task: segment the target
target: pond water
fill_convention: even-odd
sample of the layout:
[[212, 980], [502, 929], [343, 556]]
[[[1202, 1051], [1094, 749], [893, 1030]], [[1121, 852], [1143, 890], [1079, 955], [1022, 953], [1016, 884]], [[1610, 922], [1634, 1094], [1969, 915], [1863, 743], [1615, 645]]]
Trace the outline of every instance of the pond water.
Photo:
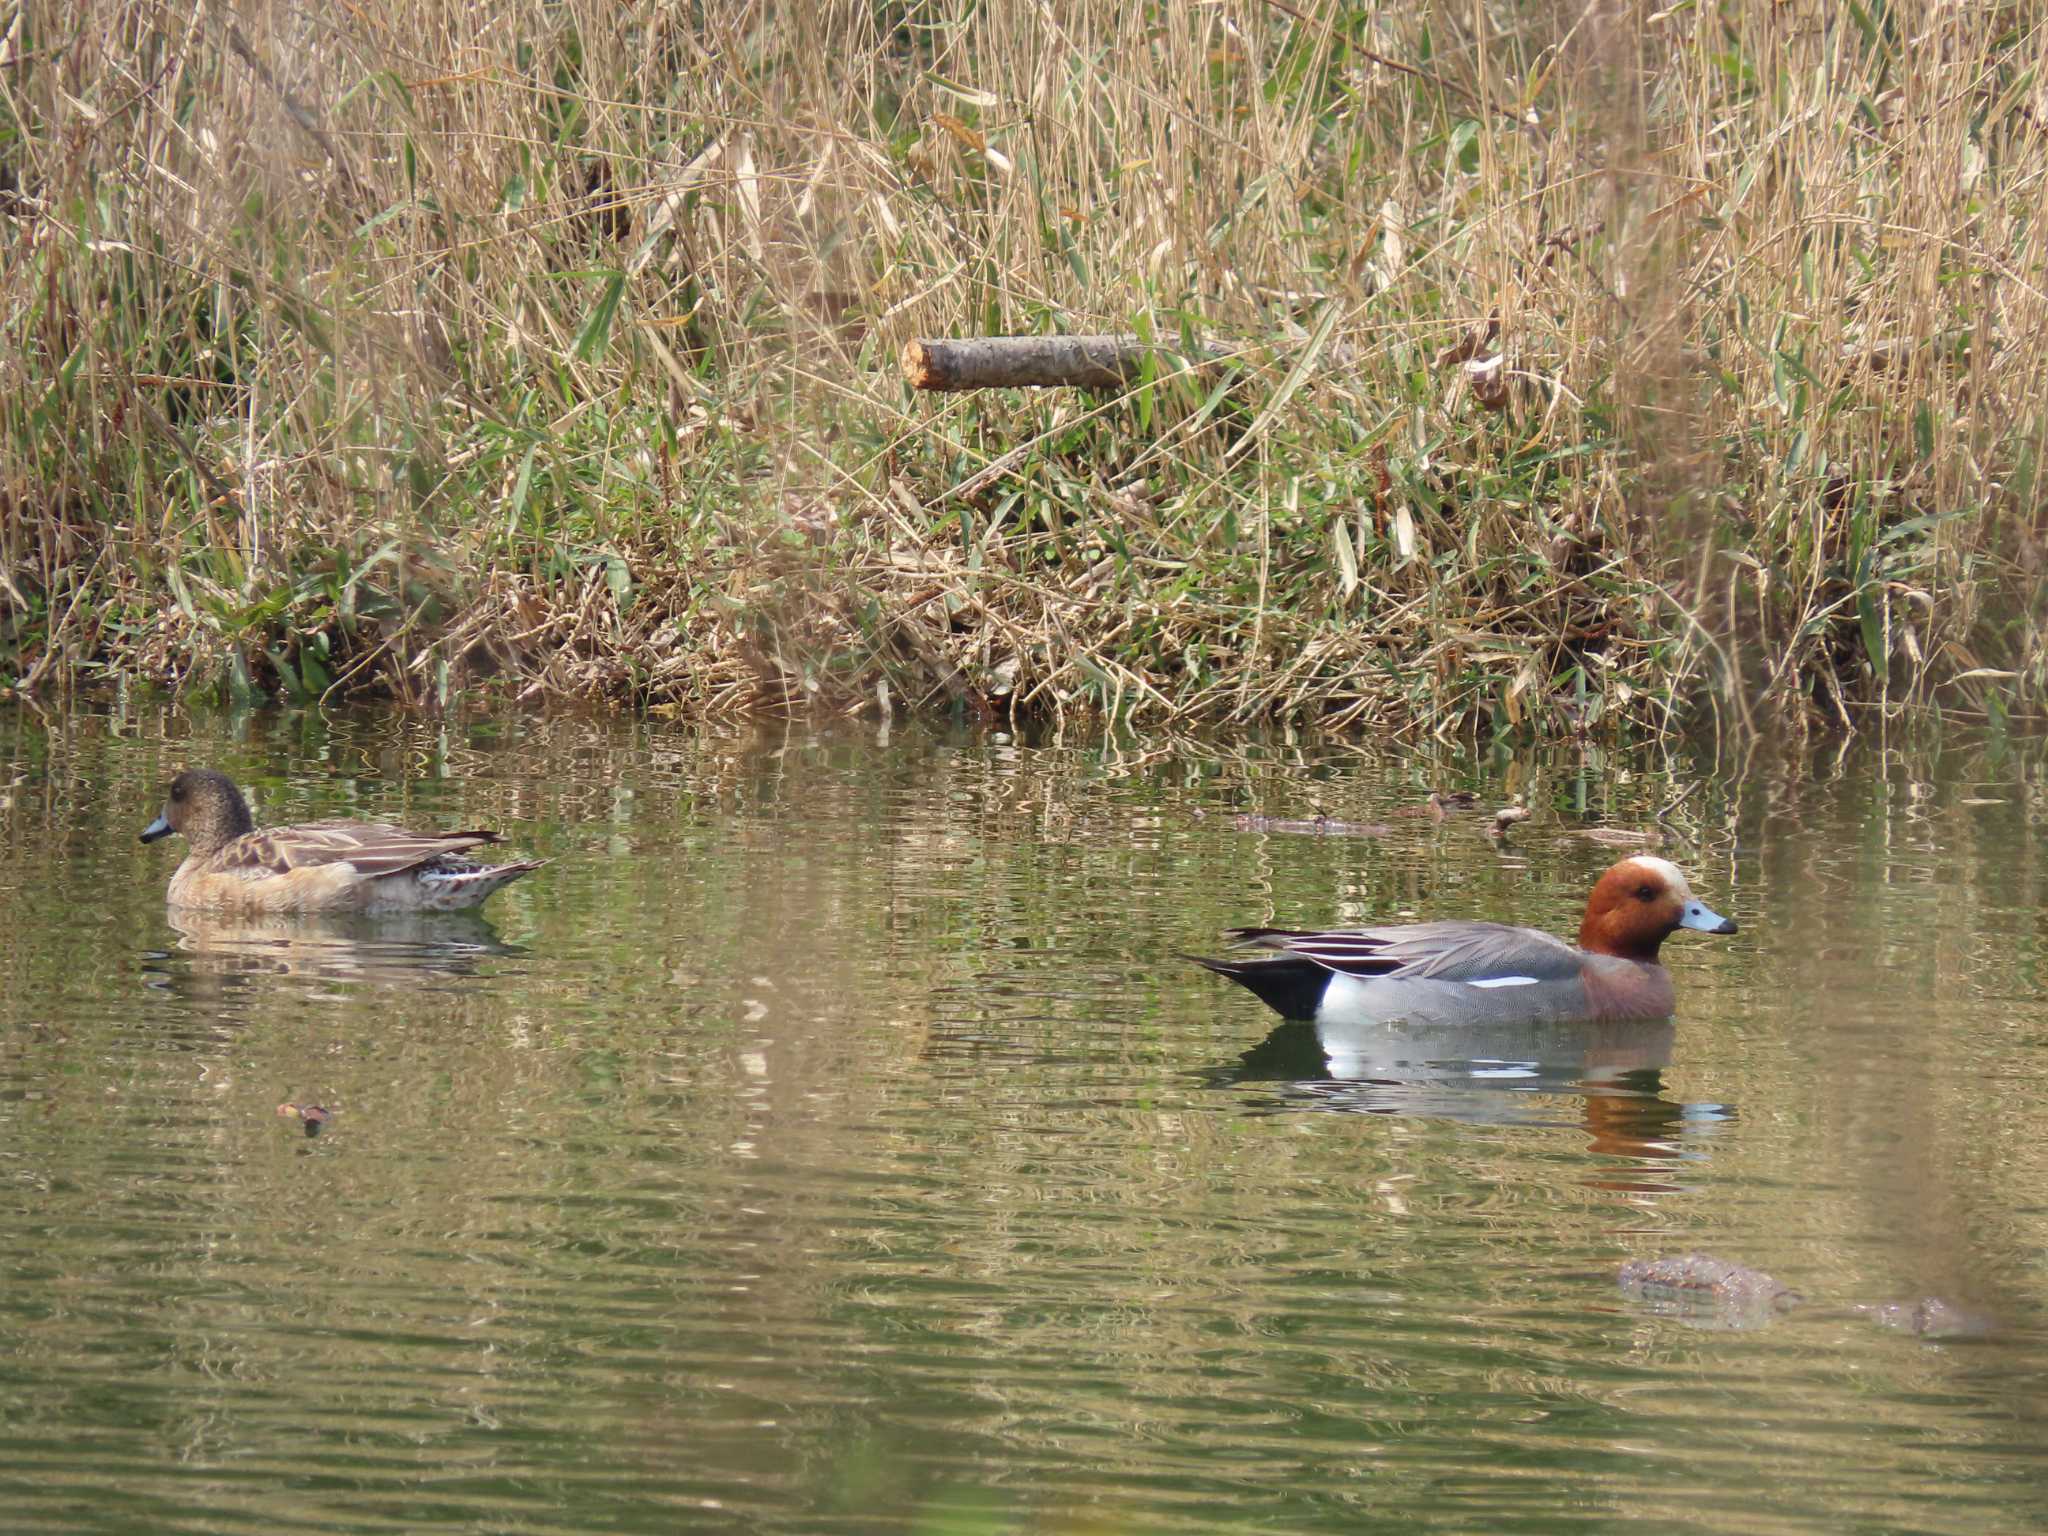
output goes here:
[[[61, 717], [0, 713], [0, 1524], [10, 1531], [1015, 1532], [1554, 1530], [2014, 1532], [2048, 1525], [2048, 778], [2040, 745], [1981, 740], [1722, 762], [1573, 751], [1471, 758], [1291, 741], [1082, 744], [866, 725], [729, 735], [587, 718], [187, 713], [111, 707]], [[1671, 803], [1669, 853], [1739, 936], [1675, 935], [1676, 1022], [1628, 1029], [1323, 1042], [1175, 954], [1213, 950], [1221, 926], [1487, 915], [1572, 933], [1590, 880], [1618, 854], [1578, 831], [1646, 826]], [[232, 922], [167, 912], [162, 892], [183, 844], [137, 846], [172, 770], [217, 765], [251, 788], [265, 822], [349, 815], [437, 826], [491, 825], [552, 862], [465, 923]], [[1699, 1252], [1768, 1272], [1806, 1301], [1759, 1317], [1655, 1305], [1616, 1286], [1622, 1263]], [[1533, 814], [1498, 848], [1475, 816], [1401, 817], [1436, 785], [1525, 798]], [[1929, 1297], [1992, 1330], [1923, 1336], [1873, 1308]], [[1385, 824], [1381, 836], [1312, 835], [1239, 823], [1238, 813]], [[319, 1136], [277, 1110], [286, 1100], [332, 1111]]]

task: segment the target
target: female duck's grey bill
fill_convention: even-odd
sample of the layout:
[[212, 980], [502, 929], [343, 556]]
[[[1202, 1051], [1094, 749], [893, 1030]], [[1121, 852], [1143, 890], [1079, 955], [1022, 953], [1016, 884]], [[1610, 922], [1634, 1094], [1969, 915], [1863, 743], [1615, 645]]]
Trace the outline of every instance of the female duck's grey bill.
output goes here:
[[146, 844], [170, 835], [173, 829], [166, 818], [160, 815], [141, 832], [139, 842]]
[[[1723, 917], [1696, 900], [1684, 906], [1679, 922], [1682, 927], [1712, 934], [1725, 935], [1738, 933], [1738, 926], [1734, 921]], [[145, 832], [145, 840], [150, 835]]]

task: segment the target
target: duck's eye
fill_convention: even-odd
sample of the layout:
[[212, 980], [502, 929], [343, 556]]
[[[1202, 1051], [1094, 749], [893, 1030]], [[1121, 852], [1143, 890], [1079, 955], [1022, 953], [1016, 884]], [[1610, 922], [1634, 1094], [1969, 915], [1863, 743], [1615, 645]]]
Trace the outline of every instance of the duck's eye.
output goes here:
[[1645, 884], [1638, 887], [1635, 893], [1639, 900], [1649, 901], [1655, 899], [1657, 892], [1657, 888], [1649, 884]]
[[174, 785], [170, 791], [170, 799], [174, 801], [181, 801], [185, 796], [185, 792], [182, 786]]

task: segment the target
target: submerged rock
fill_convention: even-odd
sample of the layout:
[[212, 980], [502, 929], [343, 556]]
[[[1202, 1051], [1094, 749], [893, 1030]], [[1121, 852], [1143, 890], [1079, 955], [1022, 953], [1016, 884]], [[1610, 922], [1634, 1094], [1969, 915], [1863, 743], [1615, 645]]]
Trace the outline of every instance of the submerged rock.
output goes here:
[[[1695, 1254], [1625, 1262], [1617, 1273], [1620, 1290], [1654, 1310], [1692, 1326], [1710, 1330], [1745, 1330], [1766, 1326], [1780, 1314], [1802, 1304], [1806, 1298], [1767, 1273], [1709, 1255]], [[1848, 1308], [1883, 1327], [1928, 1339], [1946, 1340], [1991, 1337], [1999, 1331], [1996, 1319], [1936, 1296], [1907, 1301], [1856, 1304]]]
[[1698, 1328], [1739, 1330], [1763, 1327], [1803, 1300], [1800, 1294], [1766, 1273], [1708, 1255], [1690, 1254], [1682, 1256], [1630, 1261], [1622, 1265], [1617, 1279], [1623, 1292], [1662, 1312]]
[[1938, 1296], [1927, 1296], [1917, 1300], [1863, 1305], [1855, 1309], [1873, 1319], [1879, 1326], [1912, 1333], [1922, 1338], [1937, 1339], [1983, 1338], [1993, 1336], [1999, 1331], [1996, 1321], [1987, 1315], [1958, 1305]]

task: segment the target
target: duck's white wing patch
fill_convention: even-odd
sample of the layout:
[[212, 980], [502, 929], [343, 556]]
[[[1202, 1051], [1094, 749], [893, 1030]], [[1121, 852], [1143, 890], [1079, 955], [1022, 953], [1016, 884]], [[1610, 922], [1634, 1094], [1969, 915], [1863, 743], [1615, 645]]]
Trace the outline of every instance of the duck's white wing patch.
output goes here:
[[1524, 975], [1510, 975], [1469, 980], [1466, 984], [1478, 988], [1490, 989], [1531, 985], [1538, 984], [1538, 978]]

